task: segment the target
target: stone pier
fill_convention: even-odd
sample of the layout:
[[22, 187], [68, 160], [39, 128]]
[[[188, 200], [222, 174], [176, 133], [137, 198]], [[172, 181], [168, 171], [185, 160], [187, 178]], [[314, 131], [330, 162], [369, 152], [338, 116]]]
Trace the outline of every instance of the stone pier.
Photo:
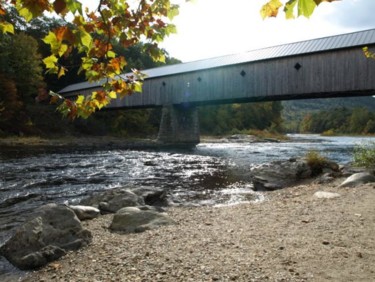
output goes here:
[[198, 112], [197, 107], [188, 105], [169, 105], [163, 107], [161, 121], [157, 141], [162, 144], [165, 145], [188, 147], [196, 146], [200, 141]]

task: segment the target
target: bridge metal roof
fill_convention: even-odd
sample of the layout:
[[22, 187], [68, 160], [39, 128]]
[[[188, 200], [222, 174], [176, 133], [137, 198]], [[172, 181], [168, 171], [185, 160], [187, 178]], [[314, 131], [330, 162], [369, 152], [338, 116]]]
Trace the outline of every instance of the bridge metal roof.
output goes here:
[[[173, 75], [209, 69], [226, 66], [271, 59], [325, 51], [339, 49], [375, 44], [375, 29], [356, 32], [308, 40], [259, 49], [243, 53], [211, 58], [197, 61], [165, 66], [145, 70], [141, 71], [146, 74], [149, 78], [153, 78]], [[69, 93], [100, 86], [105, 80], [94, 83], [84, 82], [70, 85], [58, 92], [60, 93]]]

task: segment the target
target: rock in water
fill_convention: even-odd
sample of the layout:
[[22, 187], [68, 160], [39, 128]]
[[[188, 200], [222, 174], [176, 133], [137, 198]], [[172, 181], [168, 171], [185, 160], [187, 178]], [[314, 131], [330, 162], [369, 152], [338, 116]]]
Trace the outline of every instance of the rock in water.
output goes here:
[[144, 232], [142, 231], [158, 228], [159, 226], [166, 225], [174, 224], [175, 222], [171, 219], [164, 213], [160, 213], [156, 211], [152, 210], [143, 210], [137, 207], [127, 207], [121, 209], [114, 215], [113, 220], [110, 227], [111, 230], [117, 232], [125, 233]]
[[89, 206], [77, 205], [70, 205], [69, 208], [72, 209], [78, 218], [79, 220], [83, 220], [92, 219], [98, 217], [100, 214], [100, 210], [94, 207]]
[[362, 184], [370, 183], [375, 182], [375, 176], [368, 172], [363, 172], [359, 173], [356, 173], [347, 178], [339, 187], [355, 187]]
[[65, 254], [67, 250], [76, 250], [90, 243], [92, 238], [91, 233], [87, 230], [82, 228], [81, 223], [73, 211], [65, 205], [48, 204], [38, 209], [31, 220], [26, 222], [16, 230], [15, 234], [0, 248], [0, 254], [6, 258], [14, 265], [23, 270], [41, 267], [52, 261], [57, 259]]

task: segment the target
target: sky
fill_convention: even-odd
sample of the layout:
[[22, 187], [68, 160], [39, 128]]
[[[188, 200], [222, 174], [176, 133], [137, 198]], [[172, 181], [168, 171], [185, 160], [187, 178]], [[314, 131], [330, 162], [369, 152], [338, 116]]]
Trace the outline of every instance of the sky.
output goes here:
[[329, 3], [323, 3], [318, 6], [310, 19], [301, 17], [293, 20], [286, 20], [283, 12], [276, 18], [262, 19], [259, 12], [266, 0], [196, 0], [190, 3], [183, 0], [170, 0], [175, 3], [180, 2], [180, 14], [172, 21], [177, 27], [178, 33], [171, 36], [164, 41], [162, 45], [171, 56], [179, 59], [184, 62], [194, 61], [214, 57], [244, 52], [266, 47], [356, 31], [375, 28], [375, 0], [345, 0]]
[[[167, 38], [161, 45], [171, 56], [186, 62], [245, 52], [261, 48], [328, 36], [375, 28], [375, 0], [343, 0], [330, 3], [322, 3], [318, 6], [310, 19], [302, 17], [292, 20], [286, 20], [285, 15], [282, 11], [277, 18], [262, 19], [260, 15], [260, 9], [267, 0], [195, 0], [191, 1], [181, 0], [171, 0], [171, 2], [180, 5], [180, 13], [173, 21], [177, 28], [177, 33]], [[93, 7], [97, 6], [97, 0], [82, 0], [83, 4]]]

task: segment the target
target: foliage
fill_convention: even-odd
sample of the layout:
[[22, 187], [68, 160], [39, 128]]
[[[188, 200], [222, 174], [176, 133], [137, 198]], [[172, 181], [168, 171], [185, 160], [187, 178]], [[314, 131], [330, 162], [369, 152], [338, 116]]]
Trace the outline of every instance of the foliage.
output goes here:
[[241, 132], [251, 129], [255, 129], [262, 130], [269, 129], [273, 131], [280, 131], [281, 127], [281, 115], [282, 107], [280, 102], [267, 102], [265, 103], [258, 103], [238, 104], [200, 107], [199, 111], [200, 125], [201, 132], [204, 134], [213, 135], [221, 135], [233, 133], [234, 131]]
[[18, 133], [25, 133], [31, 130], [31, 122], [26, 110], [25, 104], [32, 102], [37, 95], [44, 90], [44, 84], [42, 74], [41, 76], [42, 69], [40, 65], [40, 57], [37, 52], [38, 44], [33, 38], [22, 33], [11, 36], [4, 34], [0, 34], [0, 103], [3, 108], [0, 114], [0, 127], [3, 132]]
[[320, 135], [325, 136], [335, 136], [336, 134], [334, 130], [330, 129], [325, 131]]
[[368, 168], [373, 169], [375, 168], [375, 142], [368, 142], [370, 143], [359, 145], [357, 145], [354, 150], [354, 154], [353, 156], [355, 165], [360, 167], [364, 167]]
[[371, 111], [366, 108], [358, 108], [350, 109], [343, 107], [330, 110], [325, 110], [307, 114], [300, 123], [300, 131], [303, 133], [318, 133], [327, 132], [341, 134], [375, 134], [375, 112]]
[[158, 44], [168, 35], [175, 32], [175, 26], [169, 22], [178, 14], [178, 6], [171, 4], [169, 0], [141, 0], [135, 3], [127, 0], [113, 0], [99, 1], [97, 8], [93, 11], [83, 8], [81, 2], [76, 0], [62, 0], [46, 1], [1, 1], [0, 6], [0, 30], [4, 33], [14, 33], [14, 25], [6, 19], [9, 7], [15, 7], [20, 15], [28, 22], [36, 18], [40, 18], [46, 12], [50, 12], [64, 19], [72, 18], [71, 24], [64, 24], [48, 32], [43, 41], [50, 46], [51, 54], [42, 60], [49, 73], [53, 73], [60, 77], [68, 71], [68, 67], [63, 64], [64, 58], [68, 57], [75, 51], [82, 55], [79, 72], [84, 74], [87, 81], [103, 81], [103, 91], [96, 91], [90, 96], [79, 95], [75, 101], [65, 99], [57, 94], [53, 95], [53, 100], [64, 99], [58, 108], [62, 114], [72, 119], [79, 117], [87, 117], [97, 110], [105, 106], [114, 98], [123, 97], [132, 93], [141, 91], [141, 82], [144, 77], [139, 71], [134, 70], [132, 75], [124, 75], [124, 70], [128, 63], [126, 58], [115, 53], [113, 49], [114, 42], [118, 42], [125, 48], [133, 46], [142, 40], [144, 44], [144, 48], [156, 61], [165, 61], [165, 55], [162, 50], [158, 48]]
[[[365, 108], [371, 112], [375, 112], [375, 98], [371, 97], [353, 97], [321, 99], [310, 99], [283, 101], [282, 103], [283, 109], [282, 113], [283, 127], [286, 132], [309, 132], [306, 129], [302, 130], [301, 122], [307, 115], [323, 111], [328, 112], [335, 111], [339, 108], [345, 108], [350, 111], [355, 108]], [[337, 125], [341, 122], [347, 122], [346, 119], [340, 121], [338, 112], [336, 116], [337, 121], [336, 130], [341, 126]], [[371, 121], [368, 127], [369, 129], [365, 133], [371, 132]], [[329, 130], [334, 128], [327, 128], [324, 130]], [[341, 132], [334, 132], [339, 134]]]
[[287, 19], [291, 19], [300, 16], [304, 16], [308, 18], [312, 15], [315, 9], [320, 3], [325, 2], [329, 2], [340, 1], [338, 0], [289, 0], [283, 3], [279, 0], [270, 0], [262, 6], [260, 13], [263, 18], [272, 17], [276, 17], [281, 7], [282, 8]]
[[328, 160], [324, 157], [320, 155], [317, 151], [313, 150], [309, 151], [308, 151], [305, 157], [306, 161], [312, 172], [312, 175], [317, 175], [321, 173], [328, 162]]

